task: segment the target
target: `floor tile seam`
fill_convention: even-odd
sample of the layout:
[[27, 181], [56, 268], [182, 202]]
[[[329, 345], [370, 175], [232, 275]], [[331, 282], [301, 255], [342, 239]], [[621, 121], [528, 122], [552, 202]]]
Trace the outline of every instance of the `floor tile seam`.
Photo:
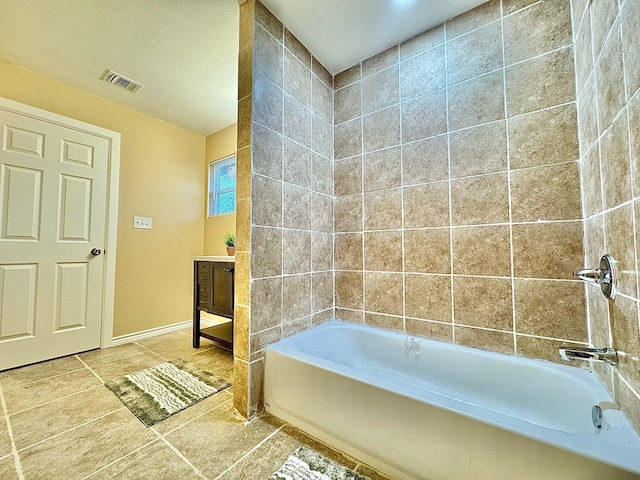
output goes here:
[[50, 440], [56, 438], [85, 426], [102, 419], [108, 416], [118, 412], [126, 410], [128, 411], [126, 407], [123, 406], [95, 418], [72, 427], [62, 432], [58, 433], [34, 443], [28, 446], [18, 449], [17, 452], [19, 453], [32, 448]]
[[[98, 361], [97, 363], [91, 363], [91, 365], [85, 361], [79, 356], [82, 354], [73, 355], [77, 358], [88, 368], [95, 367], [111, 363], [115, 360], [118, 360], [131, 357], [145, 352], [139, 351], [138, 352], [130, 353], [110, 359], [102, 361]], [[100, 350], [109, 350], [107, 348]], [[117, 348], [115, 347], [108, 347], [111, 348]]]
[[188, 458], [163, 435], [158, 432], [154, 427], [149, 428], [154, 434], [158, 436], [158, 439], [171, 449], [184, 463], [188, 465], [197, 476], [205, 480], [209, 479], [191, 462], [190, 462]]
[[168, 361], [168, 359], [164, 357], [164, 356], [157, 353], [150, 348], [138, 342], [132, 342], [139, 346], [143, 348], [150, 353], [159, 357], [165, 361]]
[[[223, 370], [233, 367], [233, 361], [227, 362], [225, 361], [222, 365], [209, 366], [205, 366], [199, 367], [216, 374], [220, 374]], [[176, 358], [175, 360], [184, 362], [188, 365], [193, 365], [198, 366], [199, 360], [196, 360], [191, 357], [184, 357], [180, 358]]]
[[[32, 384], [55, 378], [84, 370], [85, 368], [84, 363], [83, 366], [79, 368], [67, 371], [57, 374], [38, 379], [39, 380], [30, 381], [26, 383], [6, 388], [6, 386], [2, 389], [5, 391], [9, 391], [18, 388], [23, 388]], [[1, 379], [0, 382], [1, 385]], [[25, 368], [27, 367], [22, 367]]]
[[[184, 347], [184, 343], [179, 343], [175, 345], [177, 346], [172, 346], [164, 344], [158, 345], [154, 347], [148, 347], [145, 345], [140, 344], [141, 347], [145, 348], [151, 352], [157, 355], [162, 355], [161, 351], [168, 348], [170, 350], [164, 353], [170, 353], [173, 351], [178, 351]], [[213, 343], [204, 344], [197, 348], [191, 348], [194, 350], [198, 351], [203, 351], [208, 350], [215, 347], [215, 343], [211, 342]], [[181, 338], [180, 341], [185, 340]], [[180, 333], [179, 331], [175, 333]]]
[[82, 478], [82, 480], [88, 479], [105, 470], [111, 466], [114, 465], [122, 460], [135, 454], [143, 449], [156, 443], [160, 441], [159, 437], [152, 440], [141, 446], [118, 458], [103, 466], [91, 473]]
[[7, 416], [12, 416], [32, 410], [36, 408], [44, 406], [60, 400], [68, 398], [81, 393], [85, 393], [96, 388], [100, 388], [104, 386], [104, 382], [98, 385], [94, 385], [88, 388], [82, 389], [66, 395], [35, 405], [33, 405], [27, 408], [13, 412], [7, 414]]
[[1, 383], [0, 384], [0, 411], [2, 412], [3, 416], [8, 417], [8, 412], [4, 395], [4, 390]]
[[172, 434], [186, 426], [191, 425], [194, 421], [207, 414], [230, 403], [234, 399], [232, 394], [231, 397], [221, 403], [202, 413], [190, 419], [184, 423], [160, 435], [166, 436]]
[[8, 413], [4, 392], [0, 384], [0, 405], [4, 414], [4, 418], [6, 423], [7, 432], [11, 445], [11, 455], [13, 456], [15, 469], [18, 476], [19, 480], [23, 480], [25, 479], [21, 463], [19, 454], [16, 446], [12, 428]]
[[248, 451], [238, 459], [230, 466], [213, 479], [215, 480], [219, 480], [226, 474], [231, 471], [245, 459], [247, 458], [260, 448], [260, 447], [266, 443], [282, 430], [286, 424], [283, 424]]
[[[229, 360], [231, 361], [226, 361], [222, 364], [209, 367], [205, 368], [215, 374], [223, 375], [224, 371], [225, 370], [233, 366], [233, 360]], [[177, 358], [174, 360], [181, 360], [188, 364], [192, 364], [195, 363], [190, 361], [192, 357], [187, 357], [185, 358]]]
[[204, 353], [211, 348], [206, 348], [200, 351], [183, 355], [176, 355], [175, 352], [166, 352], [163, 354], [156, 352], [152, 352], [156, 355], [160, 356], [164, 362], [168, 362], [178, 360], [185, 360], [189, 357], [200, 354], [204, 354]]
[[[85, 367], [86, 368], [100, 381], [103, 386], [106, 382], [96, 373], [94, 369], [87, 364], [81, 359], [76, 354], [76, 357]], [[104, 362], [107, 363], [109, 362]]]
[[[209, 345], [201, 345], [201, 346], [197, 348], [191, 347], [191, 352], [193, 352], [187, 355], [192, 355], [205, 353], [209, 351], [210, 350], [217, 350], [218, 347], [214, 344]], [[179, 352], [179, 349], [174, 350]], [[167, 352], [170, 353], [172, 352]]]

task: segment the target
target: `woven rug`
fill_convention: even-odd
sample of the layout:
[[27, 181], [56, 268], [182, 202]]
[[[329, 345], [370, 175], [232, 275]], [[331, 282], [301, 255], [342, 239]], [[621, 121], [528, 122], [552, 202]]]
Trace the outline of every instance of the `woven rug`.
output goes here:
[[272, 480], [370, 480], [369, 477], [362, 476], [339, 464], [306, 447], [299, 447], [271, 477]]
[[210, 372], [195, 368], [179, 361], [160, 363], [159, 365], [123, 376], [105, 384], [123, 403], [126, 407], [148, 427], [214, 394], [231, 386], [229, 382], [221, 378], [217, 378]]

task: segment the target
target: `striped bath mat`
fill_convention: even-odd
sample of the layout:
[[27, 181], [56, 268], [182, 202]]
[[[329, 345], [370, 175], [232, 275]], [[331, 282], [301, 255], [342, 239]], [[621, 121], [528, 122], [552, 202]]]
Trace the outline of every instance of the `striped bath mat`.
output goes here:
[[297, 449], [275, 473], [271, 476], [271, 480], [370, 480], [369, 477], [362, 476], [343, 466], [306, 447], [302, 446]]
[[135, 415], [148, 427], [218, 392], [227, 388], [231, 385], [228, 381], [215, 377], [212, 373], [189, 366], [183, 362], [174, 361], [162, 363], [153, 367], [123, 376], [105, 384], [124, 404]]

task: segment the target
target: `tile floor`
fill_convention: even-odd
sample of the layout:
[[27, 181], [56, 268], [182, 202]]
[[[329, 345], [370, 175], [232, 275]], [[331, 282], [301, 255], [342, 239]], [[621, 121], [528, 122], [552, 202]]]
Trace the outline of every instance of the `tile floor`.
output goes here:
[[173, 359], [180, 359], [212, 369], [231, 381], [233, 374], [233, 360], [230, 353], [203, 339], [203, 345], [198, 351], [191, 348], [191, 331], [185, 330], [113, 348], [88, 352], [0, 373], [0, 480], [149, 479], [157, 480], [224, 479], [267, 479], [299, 445], [306, 445], [374, 480], [387, 478], [354, 460], [314, 440], [299, 430], [267, 414], [251, 422], [245, 422], [233, 412], [232, 388], [219, 393], [147, 429], [103, 384], [111, 379]]

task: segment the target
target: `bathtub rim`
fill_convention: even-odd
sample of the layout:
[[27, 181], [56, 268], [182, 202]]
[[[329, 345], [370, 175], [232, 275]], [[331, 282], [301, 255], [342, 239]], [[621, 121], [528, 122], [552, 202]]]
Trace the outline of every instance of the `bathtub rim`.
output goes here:
[[336, 320], [332, 320], [280, 340], [267, 346], [265, 356], [265, 372], [269, 356], [275, 354], [284, 356], [303, 363], [397, 395], [401, 395], [491, 426], [594, 460], [635, 473], [640, 475], [640, 455], [621, 455], [625, 450], [636, 448], [640, 453], [640, 437], [631, 425], [622, 411], [609, 409], [604, 411], [606, 421], [612, 428], [600, 431], [594, 429], [594, 434], [569, 433], [533, 423], [438, 393], [429, 391], [387, 378], [381, 377], [304, 352], [297, 348], [296, 343], [300, 338], [327, 328], [340, 328], [375, 331], [375, 333], [402, 337], [407, 336], [434, 343], [449, 350], [459, 349], [516, 363], [535, 363], [538, 367], [555, 373], [559, 372], [571, 376], [596, 389], [604, 396], [603, 401], [614, 402], [593, 373], [579, 368], [561, 365], [546, 360], [526, 358], [493, 352], [422, 337], [408, 333]]

